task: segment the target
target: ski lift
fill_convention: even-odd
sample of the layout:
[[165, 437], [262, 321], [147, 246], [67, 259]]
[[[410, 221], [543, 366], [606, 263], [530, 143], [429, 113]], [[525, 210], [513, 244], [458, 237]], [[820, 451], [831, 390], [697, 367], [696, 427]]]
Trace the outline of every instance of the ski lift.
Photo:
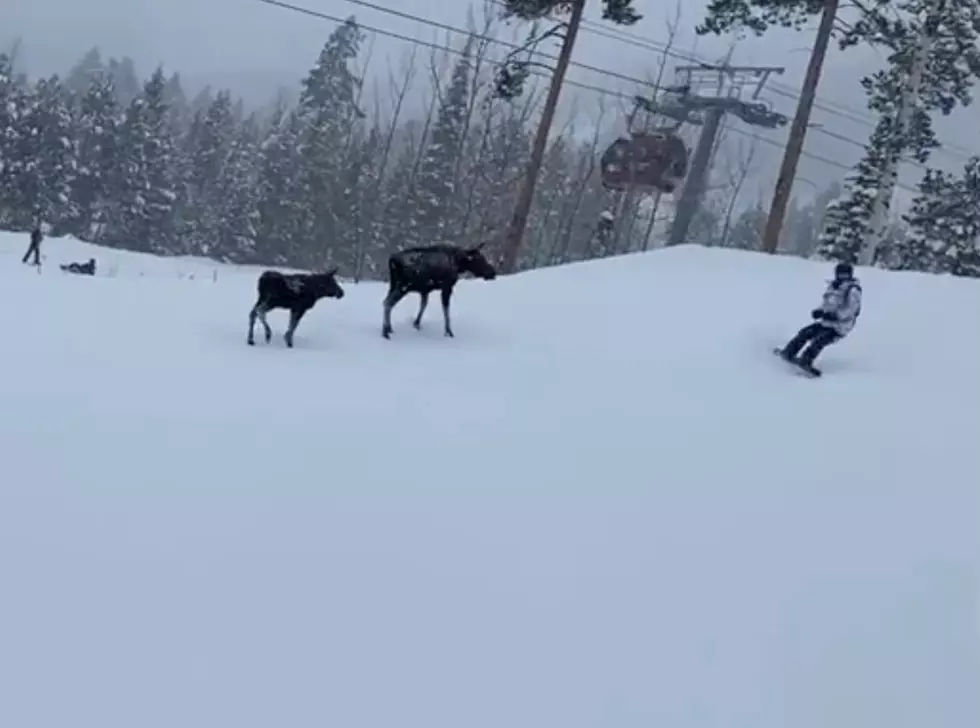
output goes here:
[[606, 188], [621, 191], [632, 187], [640, 190], [672, 193], [684, 179], [688, 165], [688, 151], [684, 142], [677, 134], [666, 129], [652, 132], [636, 133], [630, 138], [620, 137], [611, 144], [602, 155], [600, 162], [602, 183]]
[[617, 138], [603, 153], [600, 159], [600, 170], [603, 187], [621, 192], [631, 188], [646, 192], [672, 193], [683, 180], [687, 172], [689, 154], [686, 145], [677, 132], [682, 121], [678, 120], [674, 127], [665, 127], [649, 131], [632, 131], [633, 120], [640, 109], [651, 113], [656, 108], [654, 104], [641, 97], [636, 97], [633, 110], [628, 121], [630, 136]]

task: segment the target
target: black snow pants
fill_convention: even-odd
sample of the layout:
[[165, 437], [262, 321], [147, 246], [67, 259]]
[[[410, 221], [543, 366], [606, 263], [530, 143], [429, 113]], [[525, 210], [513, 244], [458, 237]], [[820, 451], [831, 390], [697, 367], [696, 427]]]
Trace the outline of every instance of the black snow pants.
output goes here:
[[32, 254], [34, 258], [33, 265], [39, 266], [41, 262], [40, 259], [40, 240], [32, 238], [25, 254], [22, 259], [22, 263], [27, 264]]
[[784, 356], [796, 359], [803, 364], [812, 366], [815, 359], [825, 347], [838, 341], [841, 337], [834, 329], [820, 322], [814, 322], [802, 328], [786, 345], [783, 349]]

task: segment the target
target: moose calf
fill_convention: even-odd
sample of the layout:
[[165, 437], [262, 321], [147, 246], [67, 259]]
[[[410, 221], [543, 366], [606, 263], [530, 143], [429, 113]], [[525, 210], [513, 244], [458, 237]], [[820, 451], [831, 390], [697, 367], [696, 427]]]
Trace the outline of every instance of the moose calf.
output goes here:
[[467, 273], [486, 280], [494, 280], [497, 272], [481, 252], [482, 244], [472, 248], [463, 248], [447, 244], [409, 248], [393, 254], [389, 258], [389, 290], [384, 300], [382, 336], [388, 340], [392, 332], [391, 311], [407, 293], [414, 292], [420, 294], [420, 307], [413, 324], [416, 329], [420, 329], [422, 317], [427, 305], [429, 293], [435, 290], [440, 290], [444, 321], [444, 336], [453, 337], [450, 316], [450, 302], [455, 284], [463, 273]]
[[271, 270], [263, 271], [258, 280], [258, 298], [249, 315], [248, 345], [254, 345], [254, 326], [257, 317], [265, 328], [265, 339], [267, 343], [271, 340], [272, 331], [265, 317], [268, 311], [279, 308], [288, 309], [290, 313], [289, 324], [284, 336], [287, 347], [292, 348], [294, 332], [303, 316], [319, 299], [327, 297], [340, 299], [344, 297], [344, 291], [335, 278], [337, 268], [324, 273], [304, 274], [286, 274]]

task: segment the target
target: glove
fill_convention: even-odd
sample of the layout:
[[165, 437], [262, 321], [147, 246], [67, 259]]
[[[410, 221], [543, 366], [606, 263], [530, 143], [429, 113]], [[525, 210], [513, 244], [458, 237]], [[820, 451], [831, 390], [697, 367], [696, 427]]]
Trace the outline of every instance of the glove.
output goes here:
[[824, 316], [824, 312], [820, 309], [812, 309], [811, 315], [814, 320], [821, 320]]
[[823, 319], [826, 321], [835, 322], [839, 320], [839, 318], [837, 314], [833, 312], [823, 312]]

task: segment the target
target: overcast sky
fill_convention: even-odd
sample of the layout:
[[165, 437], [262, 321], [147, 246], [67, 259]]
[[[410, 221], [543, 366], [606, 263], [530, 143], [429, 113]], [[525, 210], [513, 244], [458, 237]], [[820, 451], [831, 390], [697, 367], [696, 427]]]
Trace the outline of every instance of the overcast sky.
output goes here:
[[[5, 4], [0, 40], [6, 48], [18, 36], [23, 42], [21, 61], [32, 75], [66, 72], [88, 48], [99, 45], [104, 57], [130, 55], [143, 75], [160, 63], [181, 73], [191, 91], [206, 83], [230, 87], [253, 102], [271, 97], [280, 85], [294, 87], [312, 64], [334, 23], [251, 0], [17, 0]], [[832, 53], [822, 85], [821, 99], [848, 107], [839, 113], [816, 112], [814, 121], [835, 134], [863, 142], [870, 132], [858, 79], [881, 58], [874, 50], [860, 49]], [[778, 87], [799, 88], [813, 34], [784, 31], [739, 43], [733, 59], [734, 63], [787, 66]], [[657, 53], [588, 31], [581, 34], [574, 59], [630, 76], [650, 78], [660, 61]], [[396, 17], [343, 0], [291, 0], [295, 4], [342, 18], [354, 14], [361, 24], [428, 41], [441, 40], [446, 34], [420, 22]], [[465, 28], [470, 7], [480, 17], [485, 0], [408, 0], [370, 0], [375, 4]], [[696, 37], [692, 29], [703, 16], [703, 0], [681, 0], [682, 16], [675, 48], [704, 57], [719, 58], [729, 48], [726, 40]], [[669, 38], [665, 20], [673, 14], [677, 0], [635, 0], [643, 19], [627, 31], [653, 41], [664, 42]], [[980, 116], [973, 108], [939, 125], [943, 140], [965, 149], [980, 150], [975, 130]], [[860, 147], [811, 132], [807, 150], [846, 165], [854, 164], [861, 152]], [[632, 93], [631, 84], [575, 68], [570, 75], [573, 80]], [[843, 174], [843, 170], [811, 158], [802, 172], [820, 185]], [[374, 59], [402, 57], [408, 42], [376, 36]], [[763, 96], [777, 109], [791, 116], [796, 102], [777, 91]], [[961, 166], [963, 153], [952, 150], [935, 162], [943, 166]], [[587, 17], [600, 23], [600, 2], [592, 0]], [[766, 165], [773, 168], [779, 149], [766, 151]], [[785, 139], [785, 132], [762, 132], [773, 139]], [[616, 26], [601, 24], [615, 32]]]

